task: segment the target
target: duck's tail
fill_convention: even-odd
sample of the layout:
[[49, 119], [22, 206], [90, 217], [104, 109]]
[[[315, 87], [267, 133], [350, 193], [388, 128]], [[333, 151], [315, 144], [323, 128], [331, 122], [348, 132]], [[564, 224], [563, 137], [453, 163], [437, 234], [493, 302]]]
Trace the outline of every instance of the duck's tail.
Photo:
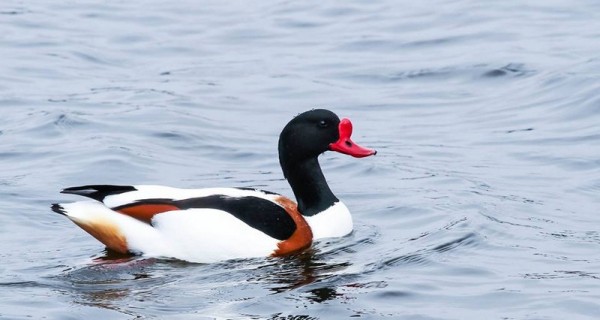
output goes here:
[[117, 252], [124, 253], [133, 252], [137, 251], [133, 243], [129, 243], [140, 236], [156, 234], [154, 228], [149, 225], [138, 220], [111, 210], [99, 202], [93, 201], [82, 201], [78, 202], [61, 204], [56, 203], [51, 206], [51, 210], [67, 217], [77, 225], [112, 250]]

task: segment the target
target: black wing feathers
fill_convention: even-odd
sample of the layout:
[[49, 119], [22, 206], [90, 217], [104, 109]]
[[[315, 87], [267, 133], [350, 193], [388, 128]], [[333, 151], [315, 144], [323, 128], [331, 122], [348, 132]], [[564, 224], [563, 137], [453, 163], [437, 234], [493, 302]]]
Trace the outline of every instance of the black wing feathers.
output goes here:
[[91, 198], [96, 200], [101, 201], [107, 196], [112, 195], [119, 194], [132, 191], [136, 191], [135, 187], [131, 186], [107, 185], [88, 185], [84, 186], [73, 187], [67, 188], [61, 191], [61, 193], [70, 194], [74, 194], [83, 196]]
[[273, 202], [262, 198], [249, 196], [243, 197], [234, 197], [221, 194], [180, 200], [154, 198], [137, 200], [136, 202], [112, 208], [113, 210], [118, 211], [143, 204], [172, 205], [182, 210], [198, 208], [215, 209], [224, 211], [234, 216], [250, 226], [278, 240], [285, 240], [292, 236], [296, 229], [296, 225], [294, 221], [284, 208]]
[[294, 221], [284, 208], [273, 202], [257, 197], [248, 196], [244, 197], [232, 197], [224, 195], [213, 195], [205, 197], [191, 198], [172, 202], [178, 207], [182, 209], [201, 208], [208, 208], [226, 211], [250, 226], [278, 240], [285, 240], [292, 236], [296, 229], [296, 225]]

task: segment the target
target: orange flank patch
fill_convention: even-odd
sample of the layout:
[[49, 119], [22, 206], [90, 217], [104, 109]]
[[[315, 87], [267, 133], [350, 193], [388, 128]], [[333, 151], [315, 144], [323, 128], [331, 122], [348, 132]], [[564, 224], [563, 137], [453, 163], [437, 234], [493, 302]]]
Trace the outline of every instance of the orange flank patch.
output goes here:
[[119, 209], [116, 211], [121, 213], [132, 217], [150, 224], [152, 219], [154, 215], [165, 212], [175, 210], [179, 210], [179, 208], [173, 205], [167, 204], [138, 204]]
[[304, 218], [297, 209], [297, 204], [288, 198], [282, 196], [277, 198], [275, 201], [281, 205], [291, 217], [294, 221], [296, 225], [296, 229], [291, 237], [278, 243], [278, 249], [273, 252], [272, 256], [281, 256], [300, 251], [309, 247], [312, 243], [313, 235], [310, 227]]
[[97, 220], [85, 221], [85, 222], [73, 220], [78, 226], [98, 240], [111, 250], [121, 253], [128, 253], [128, 248], [126, 239], [119, 229], [118, 226], [108, 220], [100, 219], [95, 219]]

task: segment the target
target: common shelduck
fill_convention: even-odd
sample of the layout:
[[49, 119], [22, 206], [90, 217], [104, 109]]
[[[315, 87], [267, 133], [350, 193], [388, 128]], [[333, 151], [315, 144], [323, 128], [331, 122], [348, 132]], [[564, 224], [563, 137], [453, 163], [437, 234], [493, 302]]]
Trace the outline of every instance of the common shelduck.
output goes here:
[[320, 154], [330, 150], [360, 158], [375, 155], [377, 151], [359, 146], [351, 140], [352, 125], [349, 119], [340, 119], [332, 112], [321, 108], [299, 114], [285, 126], [279, 137], [279, 160], [284, 176], [288, 180], [298, 204], [284, 196], [271, 192], [246, 188], [225, 188], [181, 189], [163, 186], [147, 185], [88, 185], [64, 189], [62, 193], [82, 195], [95, 200], [52, 205], [52, 210], [65, 216], [113, 251], [159, 257], [175, 258], [192, 262], [214, 262], [228, 259], [286, 255], [308, 248], [314, 239], [345, 236], [353, 230], [352, 218], [347, 208], [330, 190], [317, 159]]

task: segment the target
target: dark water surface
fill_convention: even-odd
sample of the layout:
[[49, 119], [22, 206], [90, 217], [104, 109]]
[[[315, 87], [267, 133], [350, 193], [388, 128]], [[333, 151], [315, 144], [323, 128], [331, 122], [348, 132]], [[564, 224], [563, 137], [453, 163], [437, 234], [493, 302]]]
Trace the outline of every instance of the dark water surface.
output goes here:
[[[600, 308], [600, 1], [331, 1], [318, 4], [295, 1], [28, 1], [6, 1], [0, 7], [0, 319], [345, 319], [350, 317], [404, 319], [598, 319]], [[181, 187], [252, 186], [292, 195], [278, 167], [276, 144], [280, 129], [297, 113], [315, 107], [327, 107], [354, 121], [354, 141], [378, 149], [378, 156], [359, 160], [337, 154], [325, 154], [320, 160], [332, 188], [354, 214], [355, 232], [348, 237], [317, 243], [309, 253], [281, 259], [257, 259], [208, 264], [107, 256], [101, 245], [66, 219], [49, 211], [49, 203], [76, 199], [57, 192], [64, 187], [88, 183], [161, 184]]]

